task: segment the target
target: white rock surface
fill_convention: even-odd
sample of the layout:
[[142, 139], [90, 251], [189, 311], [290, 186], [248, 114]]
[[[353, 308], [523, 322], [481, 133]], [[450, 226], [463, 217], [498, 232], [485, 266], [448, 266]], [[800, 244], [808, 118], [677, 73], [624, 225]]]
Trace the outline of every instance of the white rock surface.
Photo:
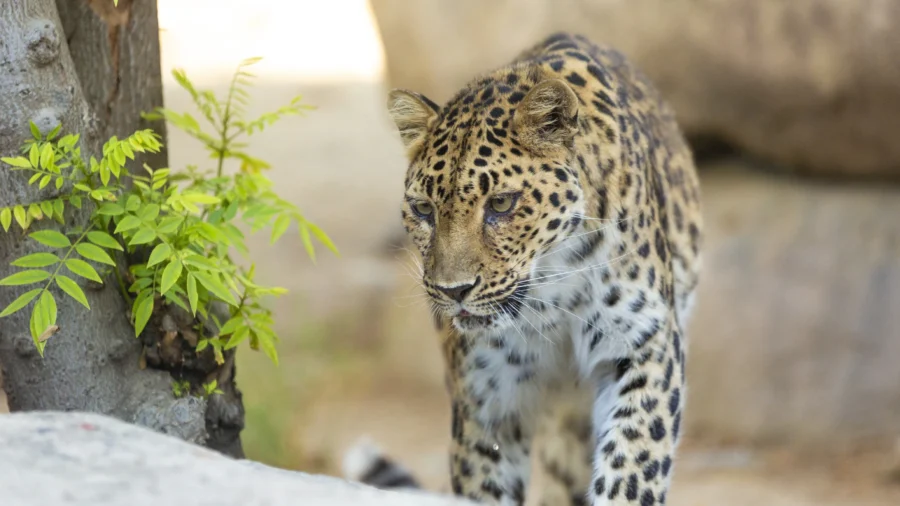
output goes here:
[[0, 415], [0, 504], [7, 506], [305, 506], [329, 505], [378, 506], [463, 506], [470, 503], [418, 492], [388, 492], [334, 478], [272, 468], [255, 462], [234, 460], [198, 446], [105, 416], [83, 413], [31, 412]]

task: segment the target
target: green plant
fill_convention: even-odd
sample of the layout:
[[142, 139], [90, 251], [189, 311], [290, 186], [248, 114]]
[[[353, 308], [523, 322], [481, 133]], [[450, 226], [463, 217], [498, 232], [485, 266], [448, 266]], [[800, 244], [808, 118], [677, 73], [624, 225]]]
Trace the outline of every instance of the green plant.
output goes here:
[[180, 398], [185, 396], [190, 393], [191, 386], [189, 381], [185, 380], [174, 380], [172, 383], [172, 388], [173, 394], [176, 398]]
[[218, 388], [218, 383], [215, 379], [207, 383], [203, 383], [203, 389], [204, 397], [209, 397], [215, 394], [225, 394], [222, 390]]
[[[140, 335], [158, 303], [175, 304], [205, 320], [211, 318], [219, 330], [216, 336], [204, 336], [202, 323], [196, 327], [200, 337], [197, 352], [211, 346], [220, 365], [223, 361], [222, 352], [248, 340], [252, 349], [260, 349], [277, 364], [276, 342], [271, 311], [262, 304], [262, 297], [283, 295], [285, 289], [259, 285], [254, 280], [254, 265], [246, 269], [234, 262], [233, 252], [248, 255], [244, 233], [235, 224], [239, 218], [254, 232], [270, 226], [273, 244], [295, 223], [310, 259], [316, 261], [312, 237], [338, 255], [338, 251], [325, 233], [272, 190], [272, 181], [263, 174], [270, 165], [246, 153], [243, 138], [255, 134], [284, 117], [311, 109], [296, 98], [284, 107], [251, 120], [245, 118], [251, 74], [245, 69], [260, 59], [254, 57], [239, 64], [224, 100], [209, 91], [197, 90], [182, 70], [173, 72], [175, 79], [189, 94], [213, 133], [207, 133], [192, 115], [161, 108], [145, 116], [151, 119], [162, 118], [202, 142], [215, 162], [215, 168], [204, 170], [192, 165], [179, 172], [144, 165], [142, 171], [132, 169], [135, 153], [160, 151], [160, 136], [149, 130], [138, 131], [124, 139], [111, 138], [103, 147], [101, 159], [83, 160], [77, 134], [58, 138], [60, 126], [44, 137], [34, 124], [30, 125], [33, 137], [24, 143], [21, 156], [2, 158], [12, 169], [31, 173], [29, 183], [43, 189], [52, 184], [58, 190], [70, 188], [70, 193], [52, 199], [0, 209], [0, 225], [8, 232], [14, 222], [26, 232], [34, 221], [50, 218], [64, 225], [64, 215], [70, 207], [92, 206], [87, 227], [31, 232], [28, 237], [50, 249], [16, 259], [11, 264], [24, 269], [0, 280], [3, 286], [43, 285], [22, 294], [0, 313], [1, 318], [21, 310], [35, 300], [30, 321], [32, 339], [42, 355], [47, 340], [59, 329], [53, 285], [90, 310], [89, 298], [70, 275], [101, 283], [110, 270], [116, 277], [122, 296], [131, 303], [135, 335]], [[228, 319], [220, 322], [210, 307], [217, 302], [228, 304]], [[239, 169], [230, 175], [223, 172], [226, 160], [239, 161]]]

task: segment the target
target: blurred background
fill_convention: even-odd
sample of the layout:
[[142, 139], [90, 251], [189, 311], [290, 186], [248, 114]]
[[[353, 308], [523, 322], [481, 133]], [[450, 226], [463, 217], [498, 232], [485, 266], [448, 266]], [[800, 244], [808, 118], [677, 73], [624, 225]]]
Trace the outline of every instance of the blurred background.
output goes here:
[[[343, 254], [338, 259], [321, 250], [317, 264], [310, 262], [298, 237], [287, 234], [273, 247], [263, 232], [251, 244], [262, 280], [291, 290], [275, 304], [282, 364], [275, 369], [262, 354], [241, 350], [237, 377], [248, 412], [243, 439], [248, 456], [274, 465], [339, 475], [342, 452], [364, 434], [411, 468], [433, 490], [448, 491], [446, 448], [449, 436], [449, 414], [436, 335], [411, 275], [412, 260], [403, 243], [398, 210], [405, 164], [399, 140], [383, 108], [390, 87], [410, 87], [441, 103], [474, 75], [498, 66], [554, 30], [570, 30], [618, 47], [641, 66], [673, 104], [700, 160], [706, 225], [705, 270], [690, 335], [687, 429], [671, 499], [673, 505], [900, 505], [900, 1], [873, 0], [158, 0], [167, 108], [189, 110], [190, 98], [167, 75], [182, 67], [197, 84], [224, 93], [233, 68], [243, 57], [262, 56], [251, 109], [273, 110], [299, 93], [315, 109], [303, 118], [288, 118], [255, 139], [249, 152], [271, 163], [278, 190], [331, 236]], [[168, 144], [173, 169], [204, 160], [200, 145], [171, 128]]]

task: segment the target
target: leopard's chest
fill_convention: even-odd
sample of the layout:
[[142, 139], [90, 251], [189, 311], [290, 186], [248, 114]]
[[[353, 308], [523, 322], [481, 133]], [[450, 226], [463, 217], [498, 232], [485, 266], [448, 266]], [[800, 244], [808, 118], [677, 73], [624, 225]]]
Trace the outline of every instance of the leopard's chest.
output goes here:
[[658, 297], [644, 289], [638, 279], [629, 279], [627, 263], [614, 253], [618, 248], [613, 233], [608, 245], [597, 245], [588, 256], [577, 254], [590, 236], [588, 231], [580, 231], [568, 245], [563, 243], [539, 259], [530, 276], [530, 288], [518, 310], [518, 318], [511, 326], [472, 336], [473, 348], [467, 357], [466, 372], [468, 386], [477, 398], [493, 400], [485, 405], [485, 416], [489, 418], [501, 417], [519, 407], [542, 406], [559, 391], [573, 387], [583, 387], [615, 361], [627, 356], [642, 336], [665, 319], [665, 311]]

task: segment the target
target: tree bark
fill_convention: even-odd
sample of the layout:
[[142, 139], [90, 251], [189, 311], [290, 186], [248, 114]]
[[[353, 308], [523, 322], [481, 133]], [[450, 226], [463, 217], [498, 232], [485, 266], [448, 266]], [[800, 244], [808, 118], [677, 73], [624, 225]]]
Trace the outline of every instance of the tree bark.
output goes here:
[[[0, 156], [14, 156], [23, 140], [29, 137], [29, 121], [33, 121], [45, 134], [61, 123], [64, 133], [80, 134], [83, 155], [100, 157], [102, 144], [112, 136], [125, 137], [139, 129], [150, 128], [165, 137], [165, 124], [144, 121], [139, 114], [163, 105], [156, 1], [150, 0], [120, 0], [117, 8], [111, 0], [0, 0]], [[0, 367], [4, 375], [3, 384], [11, 411], [42, 410], [73, 410], [103, 413], [242, 457], [239, 433], [244, 421], [239, 391], [235, 388], [233, 359], [219, 370], [220, 386], [227, 394], [211, 403], [200, 397], [175, 398], [172, 387], [174, 368], [142, 359], [157, 346], [163, 315], [157, 315], [141, 339], [135, 339], [125, 303], [112, 278], [102, 286], [82, 283], [92, 308], [90, 312], [64, 295], [57, 296], [59, 332], [50, 339], [41, 358], [29, 335], [29, 309], [0, 320]], [[54, 197], [51, 188], [40, 191], [28, 185], [22, 174], [0, 168], [0, 208]], [[26, 239], [17, 227], [0, 234], [0, 278], [11, 274], [10, 260], [41, 249], [37, 243]], [[168, 158], [165, 152], [137, 157], [132, 167], [166, 167]], [[88, 213], [66, 210], [67, 227], [86, 224]], [[0, 307], [5, 307], [24, 290], [0, 287]], [[201, 381], [210, 370], [188, 371], [192, 384]], [[59, 226], [45, 219], [33, 223], [32, 230]]]

